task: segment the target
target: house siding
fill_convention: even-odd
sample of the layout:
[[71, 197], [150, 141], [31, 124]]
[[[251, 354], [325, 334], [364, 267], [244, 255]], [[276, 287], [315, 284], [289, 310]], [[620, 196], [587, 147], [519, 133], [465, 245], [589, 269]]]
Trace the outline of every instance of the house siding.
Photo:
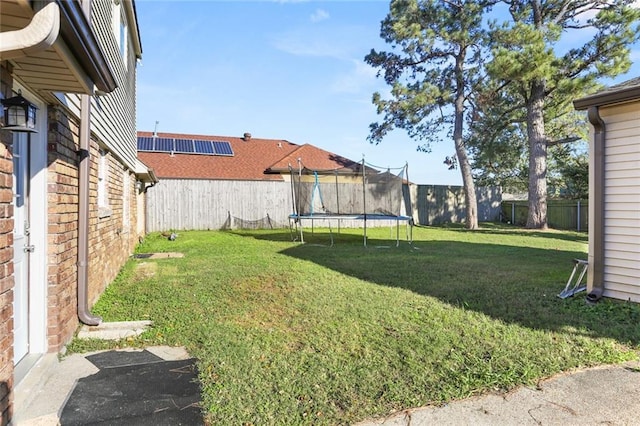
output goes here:
[[600, 114], [606, 125], [607, 136], [605, 151], [605, 173], [606, 181], [604, 190], [605, 204], [604, 211], [605, 223], [604, 240], [605, 244], [604, 275], [605, 296], [626, 300], [640, 302], [640, 284], [637, 280], [640, 276], [640, 228], [640, 142], [640, 101], [619, 105], [600, 108]]
[[[119, 13], [120, 8], [125, 5], [117, 5], [111, 0], [92, 0], [92, 6], [91, 23], [99, 43], [113, 70], [118, 87], [112, 92], [106, 95], [92, 97], [91, 119], [93, 131], [98, 137], [101, 143], [112, 152], [117, 154], [122, 162], [133, 171], [137, 162], [136, 115], [136, 58], [131, 41], [131, 37], [136, 36], [130, 33], [127, 39], [128, 44], [126, 62], [122, 58], [113, 29], [113, 13]], [[80, 116], [80, 95], [66, 94], [65, 104], [74, 115]], [[132, 29], [133, 25], [127, 25], [128, 29]]]

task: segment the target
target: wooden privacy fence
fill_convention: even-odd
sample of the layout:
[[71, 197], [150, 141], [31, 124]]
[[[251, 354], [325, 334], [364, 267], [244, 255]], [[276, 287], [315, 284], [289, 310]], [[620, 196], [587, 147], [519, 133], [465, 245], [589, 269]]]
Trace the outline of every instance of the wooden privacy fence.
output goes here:
[[[281, 228], [289, 227], [289, 216], [293, 211], [290, 182], [271, 181], [194, 180], [178, 179], [163, 179], [154, 186], [148, 189], [146, 195], [146, 232], [154, 232], [172, 230], [191, 230]], [[419, 225], [433, 225], [445, 223], [462, 222], [465, 217], [464, 192], [460, 186], [410, 185], [403, 189], [404, 200], [401, 213], [413, 216], [415, 223]], [[489, 221], [498, 220], [500, 213], [501, 192], [499, 188], [479, 188], [477, 192], [478, 200], [478, 216], [480, 221]], [[339, 225], [346, 228], [363, 226], [362, 221], [342, 220]], [[366, 226], [390, 226], [384, 221], [373, 221]], [[411, 208], [408, 202], [410, 198]]]
[[[466, 209], [464, 188], [460, 186], [426, 185], [411, 185], [412, 193], [413, 213], [416, 223], [422, 225], [437, 225], [447, 223], [462, 223], [466, 217]], [[478, 215], [478, 221], [499, 221], [502, 196], [501, 187], [478, 187], [476, 192]]]
[[[547, 222], [549, 227], [557, 229], [584, 231], [588, 230], [588, 200], [547, 200]], [[506, 201], [502, 202], [502, 221], [510, 223], [519, 226], [525, 226], [527, 221], [528, 211], [528, 201]]]
[[147, 189], [146, 224], [147, 232], [174, 230], [209, 230], [234, 227], [234, 218], [248, 222], [259, 222], [271, 220], [271, 224], [263, 227], [288, 227], [288, 215], [292, 212], [291, 191], [289, 183], [278, 181], [243, 181], [162, 179], [153, 187]]

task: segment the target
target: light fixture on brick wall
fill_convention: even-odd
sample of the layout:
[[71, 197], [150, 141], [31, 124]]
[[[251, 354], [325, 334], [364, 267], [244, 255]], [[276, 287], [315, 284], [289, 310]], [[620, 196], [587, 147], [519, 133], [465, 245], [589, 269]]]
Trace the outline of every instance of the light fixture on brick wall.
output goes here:
[[25, 132], [36, 133], [36, 113], [37, 107], [24, 98], [19, 91], [18, 95], [10, 98], [1, 100], [3, 106], [4, 116], [4, 129], [16, 132]]

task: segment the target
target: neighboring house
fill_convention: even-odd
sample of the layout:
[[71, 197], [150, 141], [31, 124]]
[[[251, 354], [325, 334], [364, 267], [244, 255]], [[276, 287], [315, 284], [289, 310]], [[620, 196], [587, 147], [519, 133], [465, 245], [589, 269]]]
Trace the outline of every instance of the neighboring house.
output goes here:
[[575, 109], [586, 110], [590, 126], [589, 181], [589, 237], [587, 290], [589, 299], [596, 300], [603, 296], [640, 302], [640, 76], [594, 94], [574, 101]]
[[138, 132], [138, 157], [153, 170], [160, 182], [147, 192], [147, 222], [146, 227], [148, 231], [215, 229], [234, 227], [270, 226], [277, 227], [288, 226], [288, 216], [293, 212], [289, 165], [296, 171], [301, 165], [311, 168], [332, 170], [346, 167], [358, 176], [362, 164], [309, 144], [299, 145], [283, 140], [256, 138], [247, 133], [240, 137], [160, 133], [154, 136], [153, 132]]
[[[163, 133], [138, 132], [139, 158], [152, 169], [161, 181], [146, 193], [146, 226], [147, 232], [177, 230], [199, 230], [236, 228], [289, 227], [289, 217], [294, 211], [291, 171], [296, 175], [303, 166], [302, 182], [311, 182], [316, 179], [341, 183], [362, 183], [362, 162], [352, 160], [309, 144], [299, 145], [283, 140], [254, 138], [248, 133], [240, 137]], [[464, 195], [461, 187], [455, 187], [409, 184], [403, 188], [403, 202], [399, 213], [412, 216], [415, 222], [424, 225], [462, 221], [464, 217]], [[494, 220], [499, 216], [501, 196], [500, 188], [478, 188], [479, 213], [482, 221]], [[364, 222], [340, 220], [341, 227], [362, 227]], [[366, 166], [365, 173], [387, 172], [383, 169]], [[324, 170], [317, 177], [307, 169]], [[372, 226], [388, 226], [384, 221], [376, 221]], [[404, 165], [400, 164], [393, 172], [398, 173]]]
[[142, 53], [134, 3], [130, 0], [51, 0], [47, 1], [3, 0], [0, 6], [0, 95], [5, 100], [19, 93], [36, 107], [36, 134], [8, 130], [3, 118], [0, 125], [0, 308], [0, 425], [7, 424], [12, 418], [19, 423], [21, 404], [25, 396], [21, 394], [20, 384], [45, 354], [59, 352], [72, 338], [80, 322], [96, 325], [101, 320], [90, 312], [90, 308], [127, 259], [143, 231], [138, 221], [139, 199], [147, 181], [154, 181], [154, 175], [137, 159], [135, 125], [136, 64]]

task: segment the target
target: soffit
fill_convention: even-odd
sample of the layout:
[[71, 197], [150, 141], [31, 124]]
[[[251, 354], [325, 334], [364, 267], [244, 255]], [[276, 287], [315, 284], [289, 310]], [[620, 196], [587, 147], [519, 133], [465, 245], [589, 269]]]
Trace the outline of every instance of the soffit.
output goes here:
[[[13, 76], [30, 89], [44, 95], [48, 92], [87, 93], [93, 93], [93, 83], [89, 76], [85, 73], [60, 35], [56, 41], [51, 47], [24, 57], [8, 59], [13, 66]], [[0, 27], [0, 32], [24, 29], [32, 20], [34, 12], [27, 0], [2, 0]]]

